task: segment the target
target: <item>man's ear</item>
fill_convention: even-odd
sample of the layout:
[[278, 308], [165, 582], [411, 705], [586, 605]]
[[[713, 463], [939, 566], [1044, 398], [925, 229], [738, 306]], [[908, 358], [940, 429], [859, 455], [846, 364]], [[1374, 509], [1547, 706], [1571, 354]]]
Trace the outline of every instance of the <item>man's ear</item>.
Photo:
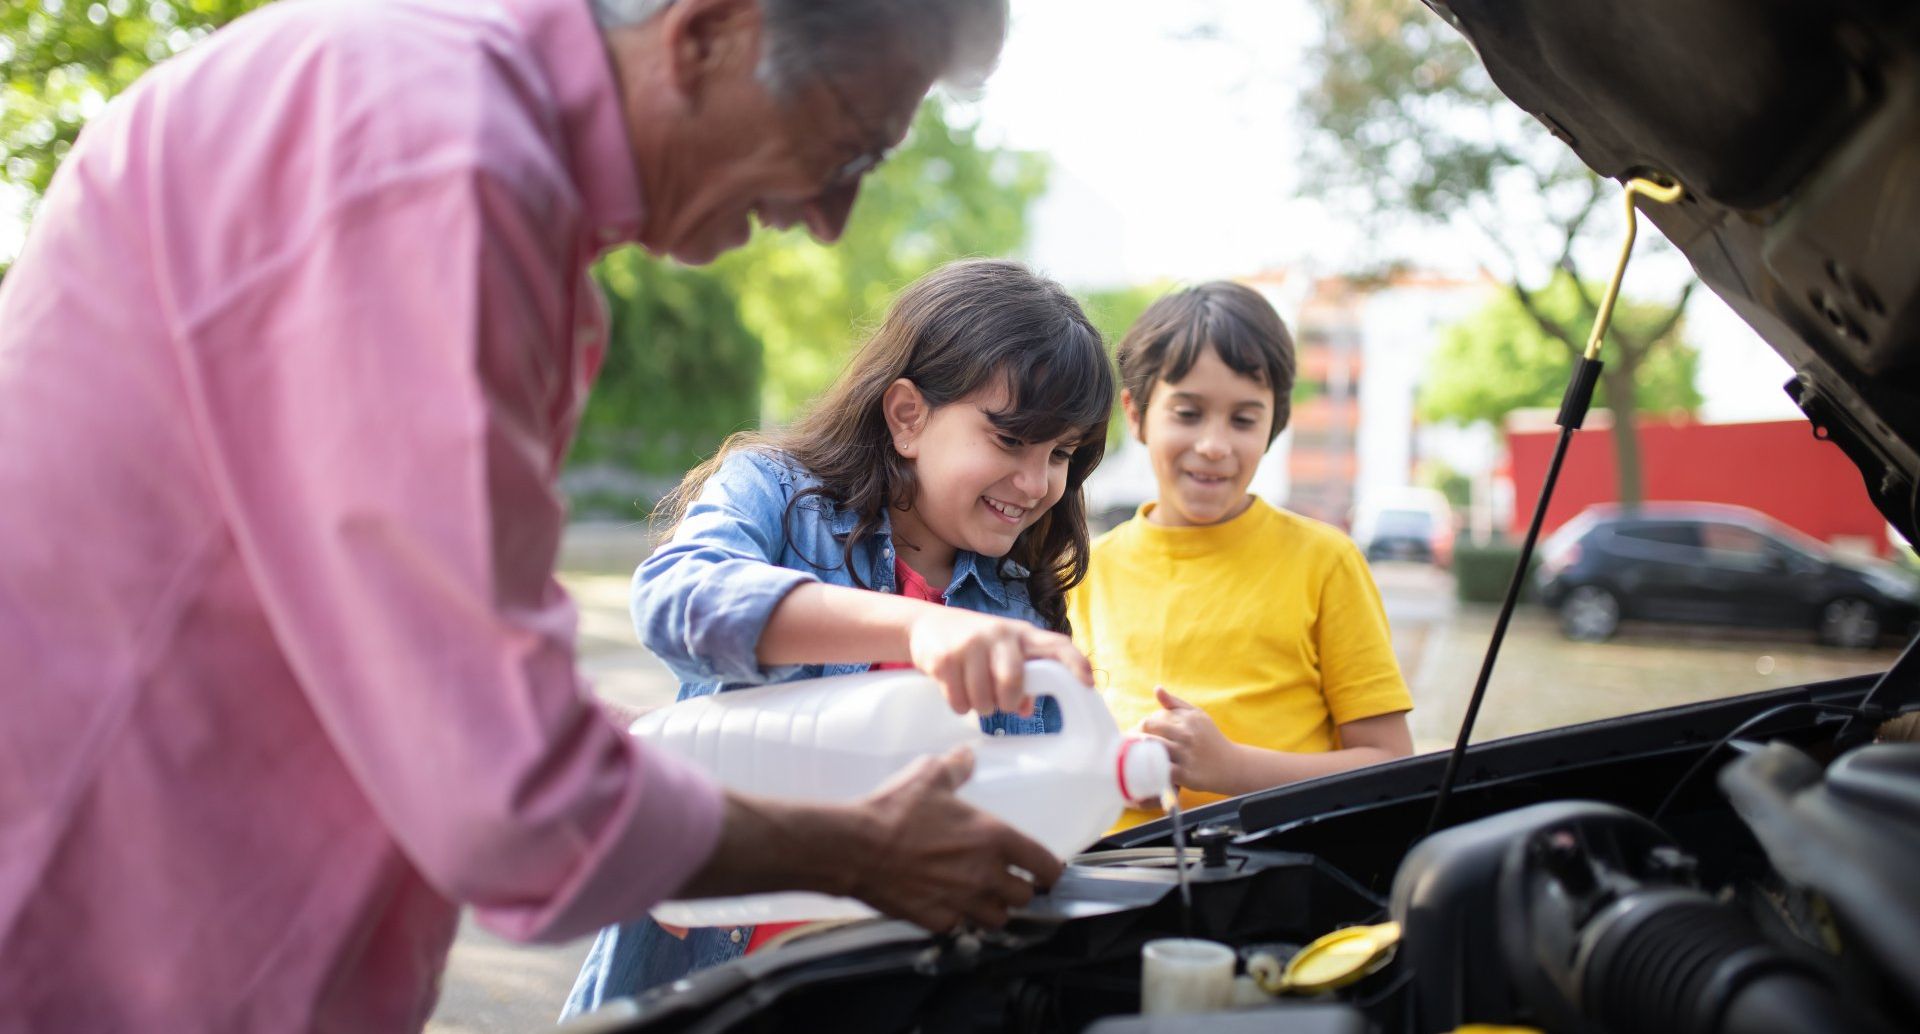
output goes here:
[[1123, 388], [1120, 394], [1120, 402], [1129, 432], [1136, 441], [1145, 444], [1142, 406], [1137, 405], [1130, 389]]
[[758, 68], [761, 44], [762, 20], [758, 0], [680, 0], [659, 14], [673, 85], [689, 106], [697, 110], [714, 81], [743, 73], [751, 76]]
[[920, 390], [910, 379], [900, 378], [891, 383], [882, 397], [882, 410], [896, 451], [904, 458], [916, 460], [918, 453], [918, 440], [931, 410]]

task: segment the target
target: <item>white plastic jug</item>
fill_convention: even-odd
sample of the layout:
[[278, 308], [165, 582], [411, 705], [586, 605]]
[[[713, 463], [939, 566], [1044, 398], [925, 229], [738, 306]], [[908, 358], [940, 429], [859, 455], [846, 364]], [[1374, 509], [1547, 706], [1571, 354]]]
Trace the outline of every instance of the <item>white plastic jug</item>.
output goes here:
[[[631, 730], [650, 745], [694, 764], [731, 791], [841, 804], [866, 796], [915, 759], [966, 744], [974, 748], [974, 773], [958, 796], [1037, 841], [1063, 860], [1079, 852], [1109, 829], [1127, 802], [1159, 797], [1170, 785], [1170, 760], [1159, 741], [1121, 734], [1099, 693], [1077, 681], [1061, 664], [1049, 661], [1027, 663], [1024, 683], [1029, 695], [1051, 697], [1061, 712], [1058, 735], [986, 736], [974, 714], [954, 715], [933, 679], [914, 670], [894, 670], [799, 681], [696, 698], [651, 712], [634, 723]], [[870, 916], [874, 911], [855, 900], [814, 893], [794, 892], [661, 903], [653, 911], [656, 920], [678, 926], [720, 926]]]

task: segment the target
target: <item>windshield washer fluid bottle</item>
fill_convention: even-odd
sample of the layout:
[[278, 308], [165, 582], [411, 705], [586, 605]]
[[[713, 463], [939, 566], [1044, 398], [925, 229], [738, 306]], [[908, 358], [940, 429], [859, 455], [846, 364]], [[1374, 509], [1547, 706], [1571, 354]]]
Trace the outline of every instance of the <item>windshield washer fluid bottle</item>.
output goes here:
[[[648, 745], [692, 763], [730, 791], [822, 803], [849, 803], [869, 795], [915, 759], [969, 744], [976, 758], [972, 777], [957, 791], [961, 799], [1002, 820], [1066, 860], [1103, 835], [1130, 801], [1156, 799], [1171, 786], [1169, 757], [1157, 739], [1122, 735], [1097, 690], [1082, 684], [1056, 661], [1033, 661], [1024, 668], [1027, 694], [1054, 699], [1062, 720], [1057, 735], [987, 736], [974, 714], [954, 715], [933, 679], [914, 670], [892, 670], [796, 681], [693, 698], [643, 715], [630, 729]], [[873, 910], [858, 901], [806, 891], [665, 902], [652, 911], [657, 921], [678, 926], [720, 926], [872, 916]]]

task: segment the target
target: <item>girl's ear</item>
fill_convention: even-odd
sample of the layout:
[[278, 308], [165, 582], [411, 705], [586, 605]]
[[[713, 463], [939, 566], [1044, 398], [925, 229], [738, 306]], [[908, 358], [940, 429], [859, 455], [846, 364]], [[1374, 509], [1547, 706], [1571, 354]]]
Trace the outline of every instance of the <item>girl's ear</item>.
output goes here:
[[923, 429], [930, 410], [922, 393], [912, 381], [906, 378], [899, 378], [889, 385], [882, 398], [882, 410], [896, 451], [903, 457], [910, 460], [918, 458], [918, 436]]
[[1136, 441], [1145, 444], [1145, 439], [1142, 422], [1143, 418], [1142, 407], [1137, 405], [1130, 389], [1122, 388], [1120, 395], [1120, 402], [1129, 431]]

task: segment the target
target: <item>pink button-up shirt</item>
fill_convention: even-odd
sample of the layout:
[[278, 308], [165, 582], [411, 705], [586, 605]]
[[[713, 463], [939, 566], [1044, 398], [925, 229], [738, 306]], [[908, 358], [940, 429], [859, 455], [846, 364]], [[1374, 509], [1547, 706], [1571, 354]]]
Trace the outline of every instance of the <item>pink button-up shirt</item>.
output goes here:
[[551, 576], [564, 511], [552, 485], [605, 345], [605, 317], [584, 268], [596, 252], [637, 232], [641, 201], [613, 74], [585, 0], [291, 0], [250, 16], [146, 76], [92, 122], [54, 181], [18, 263], [0, 285], [0, 1031], [417, 1029], [428, 1016], [462, 902], [507, 937], [563, 939], [640, 912], [686, 879], [716, 844], [721, 798], [708, 781], [638, 748], [585, 695], [573, 668], [574, 610]]

